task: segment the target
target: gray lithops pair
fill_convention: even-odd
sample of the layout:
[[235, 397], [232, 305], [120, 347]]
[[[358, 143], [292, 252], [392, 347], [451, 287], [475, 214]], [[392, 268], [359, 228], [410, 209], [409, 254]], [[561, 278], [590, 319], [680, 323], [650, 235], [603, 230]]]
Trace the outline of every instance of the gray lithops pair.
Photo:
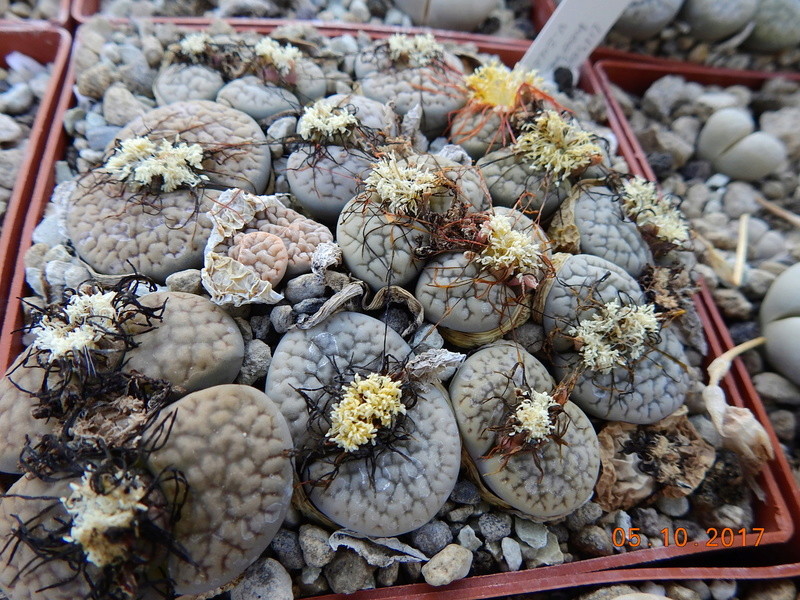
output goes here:
[[429, 244], [433, 219], [446, 217], [448, 211], [463, 214], [485, 209], [488, 205], [488, 197], [479, 175], [474, 168], [461, 165], [443, 156], [411, 154], [401, 158], [390, 155], [377, 162], [364, 182], [365, 191], [351, 199], [342, 210], [337, 226], [337, 240], [348, 268], [352, 273], [376, 289], [389, 285], [403, 285], [413, 280], [424, 264], [416, 250]]
[[761, 306], [759, 315], [763, 334], [766, 338], [766, 350], [769, 361], [777, 370], [800, 386], [800, 369], [798, 369], [798, 333], [800, 329], [800, 283], [800, 264], [795, 264], [782, 273], [772, 284]]
[[287, 179], [291, 191], [301, 205], [315, 217], [326, 222], [332, 222], [336, 220], [345, 204], [355, 196], [364, 179], [369, 175], [371, 165], [377, 161], [378, 148], [397, 133], [397, 118], [393, 110], [383, 103], [355, 94], [343, 95], [339, 94], [320, 100], [306, 108], [297, 125], [297, 132], [302, 145], [289, 155], [286, 169]]
[[571, 398], [588, 413], [601, 418], [642, 424], [653, 423], [675, 411], [684, 401], [690, 383], [683, 346], [674, 332], [668, 327], [662, 327], [654, 306], [644, 302], [644, 295], [638, 283], [620, 267], [601, 258], [589, 255], [562, 255], [554, 256], [556, 270], [555, 277], [546, 281], [537, 298], [534, 314], [542, 320], [546, 334], [550, 336], [554, 350], [553, 363], [560, 379], [576, 378]]
[[413, 36], [394, 34], [386, 40], [376, 41], [356, 58], [355, 73], [363, 94], [384, 103], [393, 102], [395, 111], [402, 116], [418, 105], [422, 113], [420, 130], [430, 138], [440, 135], [447, 125], [449, 113], [463, 106], [466, 100], [466, 93], [463, 86], [463, 69], [459, 59], [447, 51], [429, 34]]
[[298, 468], [310, 500], [319, 511], [339, 525], [371, 536], [394, 536], [416, 529], [429, 521], [445, 502], [454, 486], [460, 465], [460, 444], [457, 427], [444, 389], [433, 380], [428, 384], [413, 380], [411, 365], [414, 359], [409, 346], [398, 334], [376, 319], [358, 313], [342, 312], [312, 328], [287, 332], [276, 348], [266, 382], [266, 393], [277, 402], [288, 423], [296, 444]]
[[597, 437], [588, 418], [575, 404], [564, 399], [558, 400], [553, 379], [541, 363], [515, 342], [499, 341], [483, 347], [470, 356], [460, 367], [450, 385], [450, 394], [465, 447], [483, 481], [503, 502], [535, 519], [550, 520], [561, 518], [573, 512], [591, 498], [600, 467]]
[[[107, 449], [106, 456], [81, 452], [91, 442], [77, 438], [69, 442], [74, 453], [67, 463], [55, 456], [48, 463], [63, 468], [54, 484], [27, 476], [20, 479], [0, 502], [0, 539], [4, 545], [0, 587], [13, 600], [55, 600], [80, 598], [151, 597], [204, 593], [228, 583], [242, 573], [266, 548], [286, 516], [292, 492], [292, 466], [286, 452], [293, 446], [286, 422], [266, 395], [248, 386], [223, 385], [192, 393], [161, 413], [156, 427], [141, 430], [147, 440], [137, 447]], [[44, 457], [55, 448], [36, 449]]]
[[282, 44], [268, 37], [240, 34], [210, 36], [203, 32], [188, 35], [166, 53], [164, 64], [153, 85], [154, 95], [161, 106], [174, 102], [189, 100], [213, 100], [243, 111], [257, 119], [266, 118], [283, 111], [299, 109], [306, 102], [319, 98], [325, 94], [326, 84], [322, 70], [294, 46]]
[[592, 136], [553, 110], [545, 110], [524, 127], [514, 144], [489, 153], [476, 162], [483, 175], [495, 205], [519, 208], [528, 212], [536, 212], [543, 221], [548, 219], [567, 195], [570, 182], [575, 181], [586, 169], [603, 161], [604, 152]]
[[204, 247], [210, 231], [210, 223], [203, 213], [217, 200], [219, 193], [205, 186], [239, 187], [254, 192], [262, 192], [270, 176], [271, 159], [264, 134], [254, 120], [246, 114], [213, 102], [197, 101], [177, 103], [145, 113], [120, 131], [104, 167], [92, 171], [78, 182], [68, 200], [66, 230], [79, 255], [100, 273], [122, 274], [134, 271], [163, 282], [171, 273], [201, 266]]

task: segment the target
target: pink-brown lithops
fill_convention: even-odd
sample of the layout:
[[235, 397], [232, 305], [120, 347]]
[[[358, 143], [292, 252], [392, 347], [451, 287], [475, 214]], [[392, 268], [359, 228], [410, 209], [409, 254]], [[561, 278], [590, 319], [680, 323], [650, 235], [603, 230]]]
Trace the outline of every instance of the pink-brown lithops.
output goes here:
[[[142, 305], [152, 307], [165, 305], [161, 320], [156, 327], [133, 336], [137, 346], [128, 352], [124, 369], [138, 371], [154, 379], [163, 379], [188, 392], [234, 381], [241, 368], [244, 354], [244, 343], [239, 329], [234, 320], [222, 309], [202, 296], [181, 292], [155, 292], [141, 297]], [[134, 322], [130, 325], [132, 333], [136, 333], [138, 323]]]
[[469, 357], [459, 368], [450, 385], [450, 393], [465, 445], [483, 481], [503, 502], [537, 520], [551, 520], [567, 516], [590, 499], [599, 473], [599, 457], [597, 437], [589, 420], [576, 405], [568, 401], [558, 402], [555, 382], [541, 363], [515, 342], [499, 341], [483, 347]]
[[[263, 393], [249, 386], [222, 385], [191, 393], [162, 412], [165, 418], [175, 417], [170, 432], [164, 444], [149, 455], [149, 463], [154, 473], [166, 469], [178, 469], [185, 478], [188, 490], [179, 521], [173, 526], [172, 533], [192, 559], [191, 563], [172, 555], [169, 560], [169, 575], [178, 594], [201, 594], [228, 583], [250, 566], [266, 548], [284, 520], [292, 495], [292, 462], [287, 453], [292, 447], [292, 439], [286, 422], [274, 403]], [[169, 499], [170, 490], [164, 489]]]

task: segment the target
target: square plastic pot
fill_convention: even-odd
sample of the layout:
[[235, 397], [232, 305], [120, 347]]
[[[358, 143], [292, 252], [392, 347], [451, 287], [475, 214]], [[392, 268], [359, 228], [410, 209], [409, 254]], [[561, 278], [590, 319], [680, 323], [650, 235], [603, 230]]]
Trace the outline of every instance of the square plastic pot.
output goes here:
[[62, 83], [66, 72], [71, 46], [71, 37], [65, 30], [50, 26], [0, 23], [0, 66], [6, 67], [3, 57], [14, 51], [19, 51], [44, 64], [53, 63], [52, 72], [46, 91], [40, 102], [31, 130], [4, 218], [0, 241], [2, 250], [0, 265], [0, 315], [4, 314], [9, 296], [9, 286], [17, 254], [16, 242], [32, 196], [54, 112], [57, 104]]
[[[609, 557], [589, 559], [570, 563], [515, 572], [469, 577], [442, 588], [435, 588], [422, 583], [363, 591], [349, 596], [339, 595], [318, 596], [317, 600], [397, 600], [408, 598], [435, 600], [465, 600], [496, 597], [613, 581], [636, 575], [637, 571], [596, 573], [624, 567], [639, 567], [648, 562], [685, 557], [695, 565], [727, 551], [691, 544], [681, 547], [676, 545], [638, 550]], [[0, 368], [5, 369], [22, 348], [21, 338], [22, 314], [19, 298], [29, 294], [26, 290], [23, 256], [31, 244], [31, 236], [46, 206], [54, 186], [55, 162], [63, 157], [69, 141], [62, 127], [64, 112], [74, 104], [72, 89], [75, 73], [70, 68], [61, 93], [31, 205], [17, 238], [8, 242], [19, 250], [15, 269], [10, 275], [11, 309], [0, 333]], [[766, 502], [756, 507], [756, 526], [766, 529], [761, 541], [762, 547], [788, 540], [793, 531], [793, 524], [770, 466], [758, 480], [766, 493]], [[524, 54], [524, 48], [512, 49], [501, 44], [487, 44], [473, 40], [482, 51], [498, 53], [507, 64], [514, 64]], [[620, 141], [620, 152], [629, 160], [633, 172], [640, 172], [622, 131], [614, 130]], [[593, 93], [599, 90], [595, 75], [590, 68], [584, 66], [581, 86]], [[648, 579], [661, 577], [678, 576], [676, 572], [661, 567], [646, 570]], [[321, 27], [324, 34], [336, 35], [349, 31], [338, 26]], [[363, 28], [372, 37], [386, 37], [387, 32]], [[736, 539], [733, 546], [741, 546], [741, 539]], [[453, 40], [452, 36], [442, 36], [442, 40]], [[264, 27], [260, 30], [267, 33], [272, 27]], [[9, 246], [0, 247], [1, 254]]]

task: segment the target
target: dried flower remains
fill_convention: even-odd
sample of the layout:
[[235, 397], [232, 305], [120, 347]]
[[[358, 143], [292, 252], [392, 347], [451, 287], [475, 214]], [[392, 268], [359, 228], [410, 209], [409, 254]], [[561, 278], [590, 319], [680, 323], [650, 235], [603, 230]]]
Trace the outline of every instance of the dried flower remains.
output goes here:
[[507, 215], [496, 214], [491, 216], [481, 227], [481, 234], [486, 238], [486, 245], [477, 256], [477, 261], [483, 266], [495, 271], [504, 271], [519, 275], [535, 273], [545, 265], [542, 259], [543, 250], [540, 244], [534, 242], [528, 234], [513, 229], [513, 223]]
[[372, 171], [364, 182], [366, 189], [374, 191], [386, 205], [389, 211], [397, 214], [416, 215], [421, 208], [423, 200], [437, 189], [439, 179], [434, 173], [415, 166], [405, 166], [398, 164], [396, 157], [390, 156], [374, 164]]
[[689, 240], [689, 231], [688, 226], [679, 209], [668, 197], [660, 197], [655, 184], [638, 176], [624, 183], [622, 197], [622, 206], [628, 216], [633, 219], [640, 228], [649, 228], [657, 238], [674, 245], [680, 245]]
[[427, 34], [413, 36], [409, 36], [402, 34], [394, 34], [387, 39], [389, 56], [394, 62], [405, 62], [411, 67], [423, 67], [428, 65], [434, 61], [442, 58], [444, 53], [444, 48], [435, 39], [433, 35]]
[[313, 105], [306, 107], [298, 122], [297, 132], [305, 141], [322, 142], [327, 141], [338, 136], [347, 137], [359, 123], [357, 118], [345, 107], [339, 107], [332, 101], [324, 98], [316, 101]]
[[198, 144], [187, 144], [179, 141], [177, 134], [174, 143], [162, 139], [159, 145], [145, 137], [135, 137], [122, 141], [110, 158], [105, 162], [105, 171], [123, 181], [132, 181], [143, 186], [150, 186], [160, 181], [160, 190], [166, 192], [171, 192], [183, 186], [195, 187], [208, 180], [208, 176], [199, 173], [203, 168], [203, 148]]
[[302, 51], [292, 46], [288, 45], [283, 46], [274, 40], [268, 37], [263, 37], [254, 47], [255, 55], [272, 65], [281, 76], [286, 76], [291, 73], [296, 61], [303, 57]]
[[537, 443], [543, 440], [555, 430], [555, 424], [551, 416], [551, 409], [560, 406], [550, 394], [531, 390], [528, 394], [517, 388], [515, 392], [520, 401], [513, 413], [514, 419], [513, 432], [517, 434], [524, 434], [527, 443]]
[[517, 102], [520, 91], [526, 87], [541, 88], [545, 81], [534, 72], [516, 68], [512, 70], [498, 61], [493, 61], [478, 68], [471, 74], [465, 77], [465, 83], [469, 91], [470, 97], [476, 102], [503, 109], [513, 107]]

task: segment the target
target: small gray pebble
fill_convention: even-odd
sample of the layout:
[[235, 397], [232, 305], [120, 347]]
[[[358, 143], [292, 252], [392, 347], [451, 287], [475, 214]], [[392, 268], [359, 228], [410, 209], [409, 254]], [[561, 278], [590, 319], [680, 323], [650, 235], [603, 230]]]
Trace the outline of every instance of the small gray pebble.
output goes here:
[[725, 580], [719, 579], [712, 582], [709, 587], [714, 600], [729, 600], [735, 596], [737, 591], [737, 583], [733, 580]]
[[277, 561], [270, 558], [258, 560], [245, 571], [243, 579], [231, 590], [230, 595], [231, 600], [293, 600], [292, 583], [291, 577], [284, 567]]
[[466, 480], [458, 480], [450, 496], [450, 500], [460, 504], [475, 505], [480, 503], [481, 499], [479, 491], [476, 485], [470, 481]]
[[333, 560], [335, 553], [329, 544], [330, 533], [315, 525], [305, 524], [300, 527], [298, 540], [302, 551], [305, 562], [312, 567], [323, 567]]
[[339, 594], [349, 594], [361, 590], [375, 588], [374, 572], [376, 568], [371, 566], [359, 555], [351, 551], [346, 550], [337, 552], [333, 560], [324, 567], [323, 572], [333, 592]]
[[323, 298], [309, 298], [294, 304], [293, 309], [297, 314], [306, 315], [314, 315], [322, 306], [327, 301]]
[[290, 304], [294, 305], [304, 300], [323, 297], [325, 292], [325, 283], [312, 273], [307, 273], [296, 277], [287, 281], [283, 294]]
[[689, 511], [690, 507], [689, 501], [686, 497], [674, 498], [663, 496], [657, 500], [657, 507], [661, 512], [670, 517], [680, 517], [685, 515]]
[[270, 321], [275, 331], [280, 334], [286, 333], [293, 324], [294, 323], [292, 306], [286, 305], [276, 305], [270, 313]]
[[433, 520], [411, 533], [411, 545], [423, 552], [426, 556], [430, 557], [436, 554], [453, 541], [453, 536], [448, 526], [443, 521]]
[[512, 518], [509, 514], [491, 513], [487, 513], [480, 516], [478, 523], [480, 531], [486, 542], [499, 542], [501, 539], [510, 535], [512, 530]]
[[588, 502], [569, 514], [566, 520], [566, 527], [572, 531], [578, 531], [589, 525], [594, 524], [602, 515], [602, 509], [596, 502]]
[[302, 569], [305, 565], [305, 563], [299, 541], [299, 537], [297, 533], [286, 529], [281, 528], [274, 537], [269, 546], [283, 566], [288, 569]]

